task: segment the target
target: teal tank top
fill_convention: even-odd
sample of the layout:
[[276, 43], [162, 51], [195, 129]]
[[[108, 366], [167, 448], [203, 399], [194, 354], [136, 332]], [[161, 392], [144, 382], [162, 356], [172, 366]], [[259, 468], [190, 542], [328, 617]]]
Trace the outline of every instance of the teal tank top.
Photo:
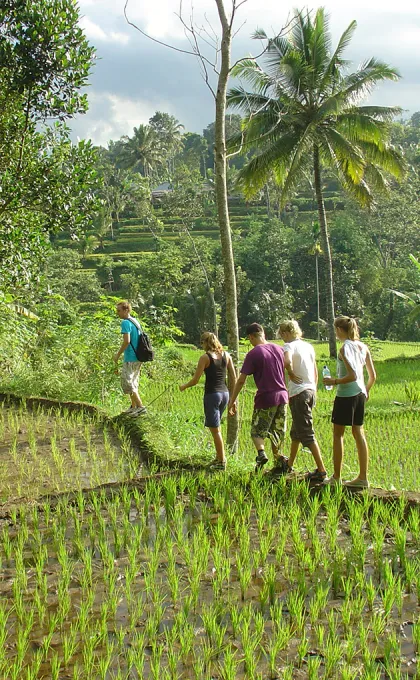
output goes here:
[[[337, 385], [337, 391], [336, 393], [338, 397], [352, 397], [357, 395], [361, 393], [362, 391], [356, 381], [351, 382]], [[346, 376], [347, 372], [346, 367], [342, 359], [339, 356], [337, 359], [337, 377], [342, 378]]]

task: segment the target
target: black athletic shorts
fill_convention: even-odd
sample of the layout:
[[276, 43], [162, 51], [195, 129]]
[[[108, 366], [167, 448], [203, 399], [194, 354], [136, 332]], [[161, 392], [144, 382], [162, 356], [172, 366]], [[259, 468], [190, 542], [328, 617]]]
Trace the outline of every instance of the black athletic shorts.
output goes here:
[[366, 398], [365, 393], [361, 392], [353, 397], [335, 397], [331, 421], [335, 424], [345, 426], [350, 426], [354, 425], [358, 426], [362, 426], [364, 421], [364, 414]]

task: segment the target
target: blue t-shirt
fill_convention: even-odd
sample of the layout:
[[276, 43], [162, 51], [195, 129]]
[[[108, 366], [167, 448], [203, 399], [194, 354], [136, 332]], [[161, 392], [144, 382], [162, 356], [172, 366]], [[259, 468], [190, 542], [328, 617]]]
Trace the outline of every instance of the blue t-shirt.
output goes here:
[[[128, 319], [124, 319], [121, 323], [121, 334], [130, 333], [130, 341], [137, 349], [139, 334], [139, 332], [136, 326]], [[134, 350], [131, 344], [124, 350], [124, 362], [137, 362], [138, 360]]]

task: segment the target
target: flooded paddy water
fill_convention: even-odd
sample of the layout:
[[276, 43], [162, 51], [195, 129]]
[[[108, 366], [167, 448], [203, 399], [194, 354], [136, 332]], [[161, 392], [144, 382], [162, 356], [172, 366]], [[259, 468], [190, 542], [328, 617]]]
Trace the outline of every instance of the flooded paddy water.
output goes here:
[[[409, 508], [403, 498], [388, 505], [366, 496], [349, 496], [340, 488], [328, 488], [314, 497], [304, 483], [286, 484], [282, 478], [274, 486], [262, 476], [235, 476], [182, 473], [101, 490], [65, 496], [53, 503], [22, 504], [0, 523], [0, 677], [16, 679], [100, 679], [209, 680], [297, 678], [419, 678], [420, 634], [420, 514], [417, 507]], [[85, 440], [83, 423], [77, 422], [81, 442]], [[77, 436], [62, 425], [64, 439]]]
[[39, 403], [28, 410], [23, 402], [17, 406], [0, 403], [0, 503], [16, 498], [34, 499], [44, 494], [97, 486], [104, 483], [121, 481], [133, 477], [140, 465], [138, 455], [133, 452], [129, 439], [123, 430], [106, 425], [96, 416], [81, 411], [52, 408], [45, 408]]

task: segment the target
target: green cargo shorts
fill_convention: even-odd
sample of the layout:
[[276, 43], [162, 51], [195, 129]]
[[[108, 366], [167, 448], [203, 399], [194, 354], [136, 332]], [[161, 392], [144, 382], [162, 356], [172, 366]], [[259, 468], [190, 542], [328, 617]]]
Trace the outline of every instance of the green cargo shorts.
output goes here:
[[287, 404], [282, 404], [277, 406], [273, 406], [265, 409], [254, 409], [251, 424], [251, 438], [269, 438], [276, 448], [282, 449], [285, 438], [286, 430]]

